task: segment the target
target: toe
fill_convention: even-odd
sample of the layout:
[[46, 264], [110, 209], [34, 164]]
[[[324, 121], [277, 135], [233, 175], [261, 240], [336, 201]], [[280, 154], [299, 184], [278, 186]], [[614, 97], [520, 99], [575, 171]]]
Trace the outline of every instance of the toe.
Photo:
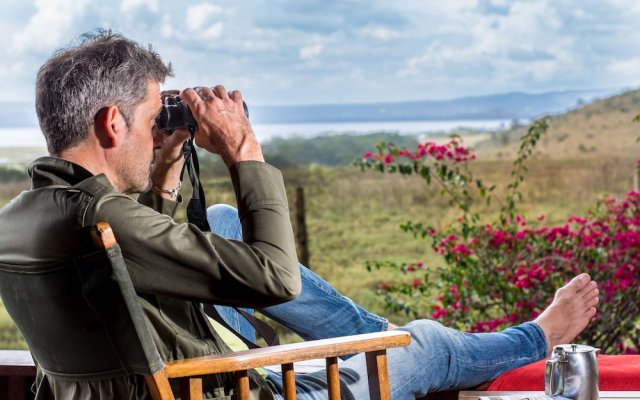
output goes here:
[[586, 273], [582, 273], [571, 280], [565, 287], [573, 289], [575, 292], [579, 292], [585, 288], [585, 287], [589, 287], [589, 282], [590, 284], [591, 280], [590, 276]]
[[589, 299], [588, 299], [586, 303], [587, 307], [595, 307], [599, 302], [599, 298], [597, 295], [593, 297]]
[[589, 298], [593, 296], [599, 292], [597, 285], [594, 281], [592, 281], [582, 289], [579, 293], [584, 298]]

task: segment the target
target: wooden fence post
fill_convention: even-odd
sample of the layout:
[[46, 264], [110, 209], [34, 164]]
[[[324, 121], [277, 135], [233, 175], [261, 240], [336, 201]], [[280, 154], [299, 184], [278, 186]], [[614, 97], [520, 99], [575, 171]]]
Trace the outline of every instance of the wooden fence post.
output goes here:
[[295, 196], [295, 235], [298, 258], [301, 263], [309, 268], [310, 268], [309, 261], [310, 256], [308, 246], [308, 238], [306, 224], [305, 214], [304, 191], [303, 187], [296, 187]]

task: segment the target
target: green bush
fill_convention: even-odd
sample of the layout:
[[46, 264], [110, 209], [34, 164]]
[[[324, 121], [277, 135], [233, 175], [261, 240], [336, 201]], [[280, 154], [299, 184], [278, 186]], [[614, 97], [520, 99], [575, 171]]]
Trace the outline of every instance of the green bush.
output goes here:
[[0, 301], [0, 349], [27, 349], [27, 346], [22, 336], [4, 307], [4, 306]]
[[[631, 190], [623, 199], [608, 199], [598, 202], [585, 218], [571, 217], [561, 226], [544, 226], [542, 215], [530, 224], [517, 210], [522, 198], [521, 188], [527, 168], [524, 163], [531, 155], [542, 134], [547, 131], [547, 118], [534, 122], [523, 139], [511, 173], [512, 181], [508, 184], [505, 196], [497, 196], [493, 189], [474, 177], [467, 164], [476, 158], [456, 138], [444, 146], [429, 142], [420, 145], [413, 151], [381, 143], [376, 153], [365, 153], [357, 163], [361, 168], [402, 175], [418, 174], [428, 186], [437, 185], [441, 192], [460, 213], [456, 219], [440, 227], [410, 221], [402, 225], [403, 230], [428, 241], [424, 248], [430, 248], [445, 262], [432, 268], [423, 261], [400, 263], [389, 261], [370, 261], [367, 268], [374, 273], [382, 268], [396, 272], [396, 278], [379, 284], [379, 292], [390, 310], [404, 312], [416, 318], [432, 318], [459, 329], [475, 332], [493, 331], [534, 319], [551, 302], [556, 288], [580, 272], [588, 272], [600, 286], [601, 297], [597, 317], [581, 335], [580, 340], [600, 348], [607, 353], [638, 353], [640, 349], [640, 275], [637, 267], [640, 263], [640, 193]], [[488, 202], [499, 203], [501, 212], [495, 217], [480, 214], [478, 210]]]

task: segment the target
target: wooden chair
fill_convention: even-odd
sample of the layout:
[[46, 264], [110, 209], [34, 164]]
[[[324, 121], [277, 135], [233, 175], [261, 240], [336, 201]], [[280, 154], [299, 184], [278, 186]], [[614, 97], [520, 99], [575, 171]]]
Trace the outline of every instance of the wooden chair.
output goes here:
[[235, 372], [237, 398], [241, 400], [249, 399], [248, 370], [258, 367], [281, 364], [286, 400], [295, 399], [294, 362], [325, 357], [329, 387], [329, 399], [340, 399], [337, 356], [365, 352], [371, 399], [390, 399], [386, 353], [387, 348], [406, 346], [410, 341], [409, 333], [399, 331], [385, 332], [290, 344], [219, 355], [213, 355], [164, 363], [155, 346], [124, 262], [120, 248], [108, 223], [100, 222], [91, 231], [92, 240], [98, 249], [72, 259], [44, 266], [33, 266], [0, 264], [0, 294], [7, 310], [22, 333], [36, 362], [45, 374], [68, 379], [98, 379], [120, 375], [138, 374], [143, 376], [154, 400], [175, 399], [168, 379], [179, 379], [181, 399], [202, 399], [202, 376], [225, 372]]

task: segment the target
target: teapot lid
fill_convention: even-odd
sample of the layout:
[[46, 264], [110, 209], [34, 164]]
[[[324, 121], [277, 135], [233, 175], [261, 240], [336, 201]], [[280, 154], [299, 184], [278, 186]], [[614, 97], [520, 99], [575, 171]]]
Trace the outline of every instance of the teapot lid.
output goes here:
[[591, 346], [578, 344], [564, 344], [562, 345], [558, 345], [554, 346], [554, 352], [575, 353], [583, 353], [596, 351], [600, 350]]

